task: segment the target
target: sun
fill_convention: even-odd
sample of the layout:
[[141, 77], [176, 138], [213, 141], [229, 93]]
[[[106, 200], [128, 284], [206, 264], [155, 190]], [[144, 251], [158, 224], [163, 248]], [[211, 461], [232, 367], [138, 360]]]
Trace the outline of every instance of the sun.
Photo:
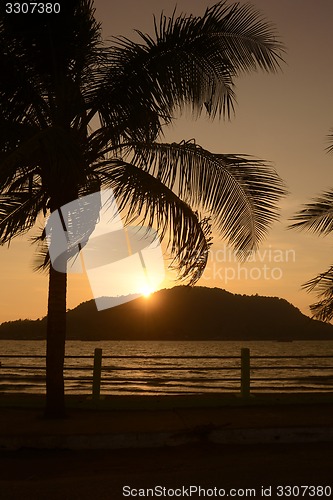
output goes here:
[[140, 292], [143, 297], [148, 298], [150, 297], [153, 292], [153, 290], [148, 284], [144, 284], [146, 285], [143, 285]]

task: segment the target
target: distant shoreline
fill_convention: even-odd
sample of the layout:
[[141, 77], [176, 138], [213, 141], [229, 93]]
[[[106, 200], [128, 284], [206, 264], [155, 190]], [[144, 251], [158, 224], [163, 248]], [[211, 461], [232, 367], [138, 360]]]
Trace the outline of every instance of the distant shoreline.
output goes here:
[[[218, 288], [177, 286], [171, 289], [166, 289], [153, 293], [148, 300], [141, 297], [102, 311], [97, 311], [94, 300], [86, 302], [67, 312], [67, 340], [96, 341], [197, 341], [275, 341], [279, 342], [333, 340], [333, 325], [312, 319], [304, 315], [295, 307], [284, 299], [273, 297], [237, 295]], [[46, 329], [47, 317], [40, 320], [19, 320], [0, 324], [0, 340], [42, 340], [46, 338]]]

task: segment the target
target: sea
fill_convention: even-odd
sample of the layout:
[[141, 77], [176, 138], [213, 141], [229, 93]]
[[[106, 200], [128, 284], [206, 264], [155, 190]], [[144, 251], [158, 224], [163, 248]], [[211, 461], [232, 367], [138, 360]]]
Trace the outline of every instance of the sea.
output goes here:
[[[213, 392], [236, 392], [240, 390], [241, 363], [241, 349], [249, 349], [250, 361], [251, 390], [259, 392], [333, 392], [333, 341], [297, 341], [293, 342], [245, 341], [241, 342], [225, 341], [83, 341], [68, 341], [66, 345], [65, 380], [66, 392], [74, 394], [90, 394], [92, 389], [93, 358], [95, 349], [102, 349], [102, 363], [101, 394], [169, 395], [182, 394], [197, 394]], [[45, 393], [45, 341], [10, 341], [0, 340], [0, 393]]]

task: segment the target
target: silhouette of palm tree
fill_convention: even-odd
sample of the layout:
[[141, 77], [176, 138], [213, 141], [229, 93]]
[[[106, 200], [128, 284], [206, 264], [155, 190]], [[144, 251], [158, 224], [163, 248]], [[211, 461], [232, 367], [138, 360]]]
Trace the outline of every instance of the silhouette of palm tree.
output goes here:
[[[274, 29], [250, 6], [231, 5], [221, 2], [206, 10], [202, 17], [179, 15], [155, 20], [155, 37], [138, 32], [142, 42], [135, 43], [124, 37], [115, 38], [108, 46], [102, 43], [100, 26], [95, 20], [92, 0], [72, 0], [62, 3], [60, 14], [6, 15], [3, 8], [0, 15], [0, 67], [2, 76], [0, 86], [1, 153], [0, 158], [0, 235], [2, 244], [31, 229], [40, 213], [46, 215], [80, 196], [98, 191], [103, 186], [112, 188], [126, 221], [135, 219], [141, 224], [156, 224], [161, 237], [167, 238], [180, 277], [192, 284], [199, 279], [206, 264], [210, 239], [209, 224], [206, 217], [200, 217], [199, 210], [209, 215], [219, 234], [240, 252], [255, 248], [277, 215], [276, 203], [285, 192], [278, 174], [264, 161], [235, 155], [212, 154], [192, 141], [169, 144], [157, 142], [163, 135], [163, 127], [173, 122], [175, 110], [190, 107], [195, 118], [204, 112], [209, 118], [230, 116], [235, 106], [234, 81], [238, 75], [259, 69], [268, 72], [278, 71], [284, 46], [275, 38]], [[59, 273], [50, 265], [47, 334], [47, 383], [46, 416], [62, 416], [65, 412], [63, 370], [66, 327], [66, 273]]]
[[[293, 217], [294, 223], [290, 225], [291, 228], [304, 229], [320, 235], [327, 235], [333, 232], [333, 189], [324, 192], [311, 202], [307, 204]], [[324, 272], [319, 274], [307, 282], [302, 285], [309, 292], [316, 291], [319, 301], [310, 305], [310, 309], [313, 313], [313, 317], [320, 320], [330, 322], [333, 318], [333, 266], [331, 266]], [[327, 148], [328, 153], [333, 153], [333, 130], [328, 136], [330, 144]]]

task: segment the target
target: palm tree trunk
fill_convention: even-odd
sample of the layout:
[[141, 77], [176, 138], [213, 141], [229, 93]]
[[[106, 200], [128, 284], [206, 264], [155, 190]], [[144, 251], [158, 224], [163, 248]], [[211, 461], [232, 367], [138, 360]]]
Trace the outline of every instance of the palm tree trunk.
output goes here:
[[66, 415], [65, 407], [64, 384], [64, 377], [63, 373], [65, 350], [66, 328], [66, 306], [67, 284], [67, 274], [56, 271], [50, 264], [49, 283], [48, 308], [47, 331], [46, 368], [46, 399], [45, 418], [64, 418]]

